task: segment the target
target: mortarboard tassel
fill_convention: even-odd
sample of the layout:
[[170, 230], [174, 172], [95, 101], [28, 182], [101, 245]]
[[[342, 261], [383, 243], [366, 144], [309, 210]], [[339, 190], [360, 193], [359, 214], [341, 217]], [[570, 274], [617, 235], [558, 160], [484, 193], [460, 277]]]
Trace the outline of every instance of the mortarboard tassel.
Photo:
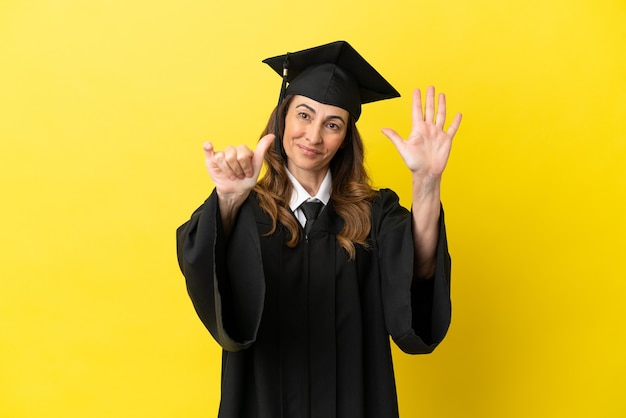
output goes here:
[[288, 71], [289, 63], [289, 53], [287, 53], [284, 60], [283, 65], [282, 83], [277, 106], [277, 110], [275, 116], [275, 129], [274, 131], [275, 135], [274, 148], [276, 153], [282, 155], [285, 160], [287, 159], [286, 153], [281, 145], [282, 140], [281, 139], [279, 130], [280, 122], [279, 124], [280, 118], [278, 108], [284, 99], [287, 86]]

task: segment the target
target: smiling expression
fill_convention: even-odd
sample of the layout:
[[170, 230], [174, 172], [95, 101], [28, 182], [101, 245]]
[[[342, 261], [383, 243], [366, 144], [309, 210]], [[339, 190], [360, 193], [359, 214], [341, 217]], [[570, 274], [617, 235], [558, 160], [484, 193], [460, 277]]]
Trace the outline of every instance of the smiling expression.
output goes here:
[[324, 176], [332, 159], [345, 140], [349, 118], [349, 113], [344, 109], [334, 106], [323, 104], [303, 96], [295, 96], [289, 106], [285, 120], [285, 131], [283, 137], [283, 145], [288, 158], [288, 169], [294, 176], [315, 174]]

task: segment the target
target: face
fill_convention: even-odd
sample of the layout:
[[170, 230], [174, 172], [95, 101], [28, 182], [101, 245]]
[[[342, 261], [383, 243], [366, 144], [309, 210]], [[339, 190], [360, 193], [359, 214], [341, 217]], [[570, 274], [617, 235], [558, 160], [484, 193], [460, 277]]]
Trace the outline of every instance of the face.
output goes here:
[[288, 170], [297, 177], [314, 173], [325, 175], [331, 161], [345, 139], [349, 120], [349, 113], [344, 109], [334, 106], [323, 104], [303, 96], [295, 96], [289, 106], [285, 120], [285, 131], [283, 137], [283, 145], [288, 158]]

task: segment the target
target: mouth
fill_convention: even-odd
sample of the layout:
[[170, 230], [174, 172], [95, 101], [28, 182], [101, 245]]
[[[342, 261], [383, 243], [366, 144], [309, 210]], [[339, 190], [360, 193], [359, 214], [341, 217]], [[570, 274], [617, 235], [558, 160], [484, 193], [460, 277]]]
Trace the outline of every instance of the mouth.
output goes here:
[[319, 151], [315, 149], [309, 148], [305, 146], [301, 145], [297, 145], [297, 147], [301, 150], [304, 155], [309, 156], [315, 156], [323, 154]]

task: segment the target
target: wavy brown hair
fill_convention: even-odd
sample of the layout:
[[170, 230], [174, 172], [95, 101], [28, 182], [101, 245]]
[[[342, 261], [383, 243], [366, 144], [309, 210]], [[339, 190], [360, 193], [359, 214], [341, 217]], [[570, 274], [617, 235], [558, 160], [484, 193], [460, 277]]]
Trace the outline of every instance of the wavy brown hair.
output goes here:
[[[364, 150], [363, 143], [353, 118], [350, 116], [344, 142], [330, 162], [330, 168], [333, 179], [331, 193], [334, 210], [344, 223], [343, 228], [336, 237], [341, 247], [347, 251], [352, 260], [355, 255], [355, 245], [368, 246], [367, 240], [371, 227], [371, 204], [376, 194], [370, 184], [370, 180], [364, 166]], [[286, 173], [286, 156], [271, 149], [265, 154], [266, 173], [255, 187], [261, 208], [271, 216], [272, 226], [269, 234], [275, 233], [278, 221], [290, 232], [288, 246], [294, 247], [301, 238], [300, 226], [290, 211], [289, 204], [293, 187]], [[275, 132], [276, 111], [279, 115], [279, 131], [281, 139], [284, 131], [284, 122], [293, 96], [287, 96], [279, 106], [275, 108], [261, 136]]]

